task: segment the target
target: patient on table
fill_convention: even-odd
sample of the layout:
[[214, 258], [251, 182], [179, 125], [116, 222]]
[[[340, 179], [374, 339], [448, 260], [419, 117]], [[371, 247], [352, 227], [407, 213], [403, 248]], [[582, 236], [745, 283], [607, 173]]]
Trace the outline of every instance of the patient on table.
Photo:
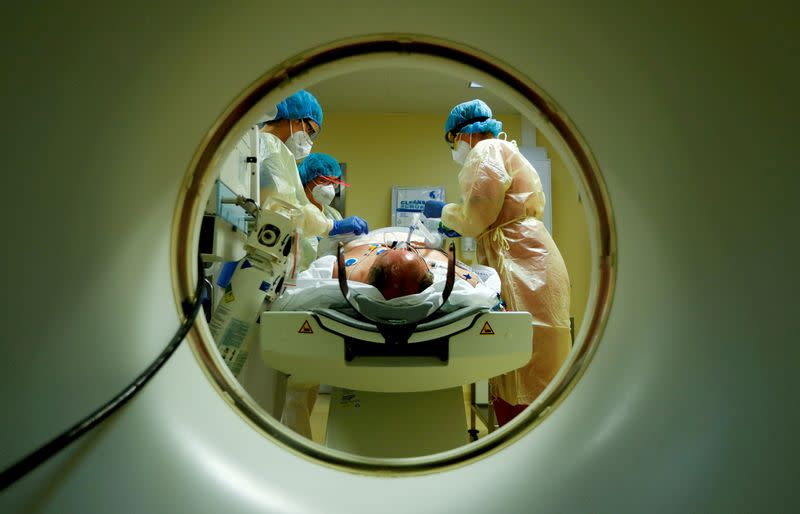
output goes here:
[[[411, 245], [399, 245], [393, 248], [384, 244], [369, 244], [352, 247], [345, 252], [345, 263], [353, 263], [346, 268], [347, 279], [369, 284], [377, 288], [386, 300], [419, 293], [433, 285], [434, 277], [431, 267], [446, 271], [447, 265], [447, 257], [442, 251]], [[456, 265], [456, 276], [474, 287], [478, 282], [477, 275], [470, 274], [468, 269]], [[338, 269], [334, 267], [332, 277], [338, 279]]]
[[[392, 248], [379, 245], [364, 245], [345, 252], [345, 263], [353, 263], [345, 269], [348, 279], [369, 284], [378, 289], [386, 300], [422, 292], [433, 284], [433, 276], [422, 256], [413, 247]], [[339, 270], [337, 267], [333, 272], [333, 278], [338, 278]]]
[[[349, 289], [393, 305], [412, 305], [442, 295], [449, 260], [442, 250], [426, 248], [422, 237], [414, 236], [408, 242], [408, 229], [378, 229], [344, 245], [346, 271]], [[294, 286], [290, 285], [271, 306], [273, 310], [305, 310], [315, 308], [346, 308], [348, 305], [340, 290], [335, 256], [324, 256], [311, 263], [310, 267], [299, 275]], [[458, 263], [455, 270], [456, 280], [448, 301], [440, 309], [445, 312], [465, 307], [477, 306], [500, 309], [500, 280], [495, 270], [485, 266], [468, 266]], [[310, 415], [316, 400], [319, 384], [299, 381], [289, 376], [281, 422], [299, 434], [311, 438]]]
[[[394, 306], [414, 305], [440, 296], [444, 288], [448, 258], [442, 250], [425, 247], [424, 241], [416, 236], [406, 245], [407, 231], [387, 232], [383, 229], [349, 242], [344, 246], [346, 271], [350, 290]], [[297, 279], [272, 306], [272, 310], [305, 310], [315, 308], [347, 308], [347, 303], [341, 293], [338, 282], [338, 272], [335, 256], [326, 256], [313, 261], [308, 269], [300, 274]], [[499, 305], [500, 282], [496, 272], [489, 267], [477, 265], [469, 267], [457, 262], [455, 270], [456, 280], [450, 297], [442, 309], [446, 312], [465, 307], [480, 306], [495, 308]]]

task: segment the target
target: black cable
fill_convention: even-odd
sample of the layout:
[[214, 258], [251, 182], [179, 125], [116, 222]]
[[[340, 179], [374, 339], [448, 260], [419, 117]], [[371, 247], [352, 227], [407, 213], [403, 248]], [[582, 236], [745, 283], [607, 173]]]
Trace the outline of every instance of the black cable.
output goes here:
[[0, 492], [5, 489], [98, 425], [126, 403], [141, 390], [176, 350], [192, 326], [202, 304], [203, 272], [202, 260], [200, 258], [198, 280], [193, 304], [188, 298], [181, 303], [186, 319], [166, 347], [144, 372], [112, 399], [79, 422], [0, 473]]

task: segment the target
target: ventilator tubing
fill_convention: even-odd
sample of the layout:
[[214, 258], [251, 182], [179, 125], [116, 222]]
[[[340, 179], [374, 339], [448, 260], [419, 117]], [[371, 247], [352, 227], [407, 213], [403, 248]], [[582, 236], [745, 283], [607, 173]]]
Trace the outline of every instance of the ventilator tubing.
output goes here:
[[428, 246], [434, 248], [442, 248], [444, 240], [440, 234], [432, 232], [430, 227], [434, 227], [433, 230], [438, 226], [440, 220], [426, 217], [423, 213], [415, 213], [412, 217], [409, 229], [409, 241], [411, 237], [411, 232], [418, 231], [423, 238]]
[[259, 216], [258, 227], [250, 235], [245, 245], [246, 255], [238, 264], [220, 302], [212, 316], [210, 329], [222, 357], [234, 375], [238, 376], [242, 369], [249, 353], [246, 343], [248, 333], [256, 321], [265, 301], [270, 303], [276, 299], [281, 291], [288, 271], [288, 263], [292, 261], [292, 248], [296, 235], [293, 230], [292, 221], [288, 216], [268, 211], [262, 211]]

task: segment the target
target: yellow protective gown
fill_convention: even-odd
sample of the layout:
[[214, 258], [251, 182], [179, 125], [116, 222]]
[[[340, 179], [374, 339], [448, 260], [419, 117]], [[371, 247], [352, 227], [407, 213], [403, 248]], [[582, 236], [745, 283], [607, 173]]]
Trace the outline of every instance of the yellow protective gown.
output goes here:
[[[336, 255], [337, 251], [338, 239], [333, 237], [322, 236], [322, 239], [318, 241], [317, 258], [327, 255]], [[323, 214], [330, 220], [335, 221], [339, 221], [343, 219], [341, 214], [334, 208], [331, 206], [327, 205], [323, 207]]]
[[286, 204], [291, 205], [299, 217], [297, 227], [301, 234], [298, 262], [300, 266], [295, 272], [302, 271], [304, 263], [313, 261], [316, 257], [316, 236], [326, 236], [333, 227], [333, 222], [308, 200], [301, 181], [294, 156], [279, 138], [269, 133], [261, 132], [259, 138], [260, 154], [262, 158], [260, 166], [260, 186], [261, 208], [283, 210]]
[[[338, 239], [326, 234], [318, 237], [310, 237], [304, 238], [301, 244], [302, 248], [302, 255], [299, 272], [307, 269], [313, 261], [320, 257], [327, 255], [336, 255], [337, 249]], [[337, 210], [329, 206], [324, 206], [323, 211], [324, 216], [333, 222], [334, 221], [342, 220], [342, 217]]]
[[570, 282], [563, 259], [551, 236], [541, 221], [546, 200], [538, 174], [517, 148], [516, 143], [497, 139], [479, 141], [468, 155], [459, 174], [462, 203], [445, 205], [441, 222], [464, 236], [477, 238], [477, 259], [479, 263], [493, 267], [499, 274], [502, 286], [502, 297], [511, 311], [529, 311], [533, 315], [534, 334], [532, 360], [523, 367], [490, 380], [492, 394], [511, 404], [530, 404], [548, 384], [566, 358], [571, 346], [569, 315]]
[[[333, 227], [332, 216], [327, 216], [308, 200], [301, 181], [294, 156], [280, 139], [269, 133], [261, 132], [259, 138], [260, 154], [262, 158], [260, 166], [260, 185], [261, 209], [286, 211], [288, 205], [299, 219], [296, 225], [300, 235], [298, 254], [295, 261], [297, 265], [293, 270], [295, 274], [305, 269], [316, 257], [318, 236], [326, 237]], [[285, 404], [280, 418], [284, 425], [311, 439], [310, 414], [315, 402], [319, 385], [295, 381], [293, 377], [287, 377]]]
[[[310, 417], [318, 395], [320, 384], [316, 383], [295, 381], [293, 377], [288, 377], [285, 400], [281, 416], [281, 423], [307, 438], [312, 440]], [[319, 240], [315, 237], [305, 239], [304, 253], [301, 264], [301, 270], [305, 270], [316, 258], [327, 255], [335, 255], [337, 251], [337, 240], [324, 235]], [[330, 220], [341, 220], [342, 216], [336, 209], [330, 206], [323, 206], [323, 214]]]

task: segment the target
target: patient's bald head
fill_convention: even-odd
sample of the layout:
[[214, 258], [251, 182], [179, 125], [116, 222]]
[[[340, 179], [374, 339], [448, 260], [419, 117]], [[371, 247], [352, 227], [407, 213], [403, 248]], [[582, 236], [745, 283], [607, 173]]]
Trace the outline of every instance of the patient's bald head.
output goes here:
[[433, 276], [423, 258], [413, 250], [404, 248], [400, 249], [388, 249], [377, 256], [369, 272], [367, 283], [377, 288], [388, 301], [393, 298], [420, 293], [433, 283]]

